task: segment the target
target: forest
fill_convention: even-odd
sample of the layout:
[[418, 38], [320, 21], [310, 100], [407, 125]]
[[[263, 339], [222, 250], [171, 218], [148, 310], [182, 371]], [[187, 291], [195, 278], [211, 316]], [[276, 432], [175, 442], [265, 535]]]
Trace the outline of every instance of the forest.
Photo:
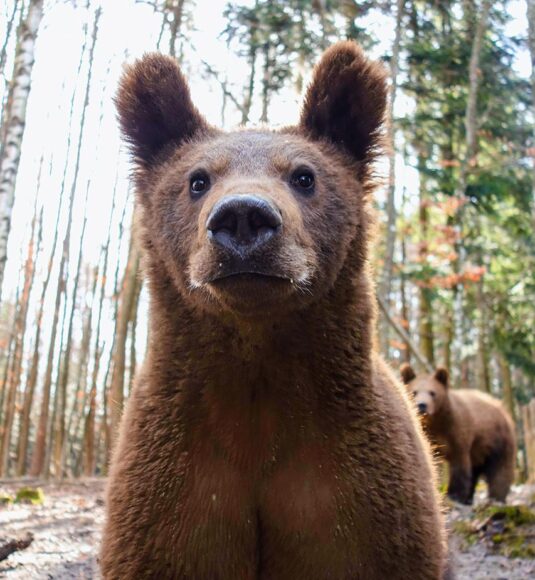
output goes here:
[[535, 134], [535, 2], [531, 0], [400, 0], [390, 1], [313, 0], [214, 2], [183, 0], [7, 0], [0, 11], [0, 301], [0, 476], [71, 477], [105, 474], [117, 426], [147, 345], [148, 300], [141, 273], [143, 261], [135, 241], [134, 194], [129, 185], [128, 151], [120, 144], [113, 99], [123, 65], [154, 49], [177, 58], [189, 78], [195, 99], [213, 123], [224, 127], [282, 125], [296, 118], [303, 89], [321, 52], [337, 39], [354, 39], [388, 68], [390, 87], [385, 155], [378, 161], [375, 201], [380, 219], [373, 259], [379, 308], [378, 346], [395, 370], [405, 361], [422, 370], [447, 366], [455, 386], [482, 390], [502, 399], [516, 422], [520, 439], [519, 474], [525, 478], [535, 465], [529, 466], [529, 431], [535, 423], [535, 413], [527, 407], [535, 392]]

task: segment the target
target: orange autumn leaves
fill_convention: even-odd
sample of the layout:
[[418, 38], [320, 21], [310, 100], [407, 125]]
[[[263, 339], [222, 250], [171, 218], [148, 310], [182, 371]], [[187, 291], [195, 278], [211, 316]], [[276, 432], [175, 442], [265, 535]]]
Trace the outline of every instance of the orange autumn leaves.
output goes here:
[[438, 200], [425, 200], [421, 203], [420, 208], [424, 207], [429, 213], [431, 219], [424, 239], [420, 230], [420, 224], [413, 222], [407, 222], [401, 230], [401, 235], [405, 236], [407, 247], [407, 264], [400, 264], [400, 269], [418, 271], [417, 275], [411, 277], [414, 284], [421, 288], [440, 289], [451, 289], [459, 285], [465, 285], [479, 282], [486, 272], [486, 267], [464, 262], [460, 271], [455, 271], [458, 258], [458, 247], [462, 242], [461, 233], [455, 222], [454, 218], [457, 213], [468, 201], [465, 197], [461, 199], [449, 196]]

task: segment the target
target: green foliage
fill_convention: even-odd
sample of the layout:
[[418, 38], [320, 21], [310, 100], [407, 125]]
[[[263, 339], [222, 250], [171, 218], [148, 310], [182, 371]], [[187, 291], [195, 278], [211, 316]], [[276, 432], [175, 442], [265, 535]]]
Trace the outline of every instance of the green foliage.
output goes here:
[[12, 496], [6, 493], [0, 493], [0, 506], [8, 504], [13, 503], [14, 499]]
[[43, 503], [45, 498], [43, 490], [41, 488], [37, 488], [23, 487], [17, 491], [15, 499], [15, 503], [30, 503], [34, 505], [39, 505]]
[[535, 558], [535, 544], [533, 540], [533, 527], [535, 523], [535, 513], [527, 506], [490, 505], [476, 507], [470, 520], [458, 520], [453, 523], [453, 530], [463, 538], [467, 545], [472, 545], [479, 541], [486, 542], [493, 551], [511, 558]]

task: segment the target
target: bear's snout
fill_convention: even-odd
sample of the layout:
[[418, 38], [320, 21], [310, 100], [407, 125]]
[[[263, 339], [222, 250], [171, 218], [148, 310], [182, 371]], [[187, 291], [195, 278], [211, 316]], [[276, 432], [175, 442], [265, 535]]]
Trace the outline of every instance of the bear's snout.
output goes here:
[[422, 403], [418, 403], [417, 408], [419, 414], [423, 415], [427, 413], [428, 409], [428, 407], [426, 403], [420, 402]]
[[260, 249], [267, 244], [281, 232], [282, 218], [280, 212], [265, 198], [252, 194], [240, 194], [238, 195], [228, 195], [220, 199], [215, 205], [209, 215], [206, 225], [208, 238], [214, 245], [230, 253], [237, 258], [246, 259], [254, 252]]

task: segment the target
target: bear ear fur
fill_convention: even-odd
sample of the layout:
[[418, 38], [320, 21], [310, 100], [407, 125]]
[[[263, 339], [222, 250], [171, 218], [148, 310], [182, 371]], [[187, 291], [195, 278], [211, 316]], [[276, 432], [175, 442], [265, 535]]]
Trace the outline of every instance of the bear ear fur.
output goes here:
[[326, 51], [313, 73], [313, 79], [306, 93], [300, 121], [300, 128], [306, 136], [315, 139], [326, 139], [341, 147], [366, 167], [379, 152], [387, 95], [386, 72], [383, 66], [366, 58], [362, 50], [355, 42], [345, 41], [334, 45]]
[[404, 363], [400, 368], [400, 372], [402, 380], [404, 384], [409, 384], [415, 377], [416, 379], [416, 374], [412, 368], [408, 363]]
[[434, 378], [446, 387], [448, 387], [449, 383], [449, 375], [448, 370], [442, 367], [440, 367], [435, 370]]
[[187, 83], [174, 59], [157, 53], [151, 53], [127, 67], [121, 79], [115, 100], [122, 133], [129, 143], [136, 162], [143, 168], [150, 166], [166, 147], [172, 144], [177, 145], [190, 138], [197, 133], [208, 128], [207, 122], [193, 105]]

